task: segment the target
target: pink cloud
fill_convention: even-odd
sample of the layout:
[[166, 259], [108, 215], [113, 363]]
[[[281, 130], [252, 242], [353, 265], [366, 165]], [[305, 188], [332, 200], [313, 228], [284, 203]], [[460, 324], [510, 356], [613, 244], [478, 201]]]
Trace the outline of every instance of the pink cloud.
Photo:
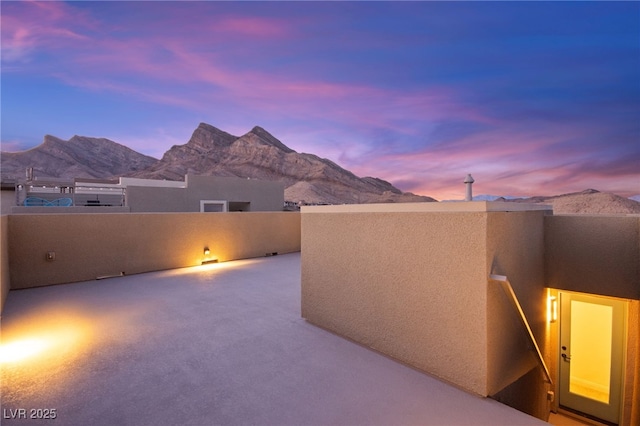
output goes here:
[[[406, 122], [411, 120], [434, 121], [453, 118], [483, 122], [489, 121], [479, 110], [475, 110], [458, 101], [456, 94], [443, 87], [424, 89], [414, 92], [378, 88], [366, 85], [338, 83], [316, 78], [300, 77], [305, 74], [268, 73], [256, 71], [240, 52], [230, 51], [230, 38], [238, 36], [262, 39], [290, 37], [296, 33], [296, 22], [271, 18], [189, 13], [188, 19], [161, 15], [161, 19], [143, 21], [145, 38], [129, 36], [125, 39], [119, 38], [118, 23], [95, 22], [68, 4], [49, 4], [33, 3], [27, 8], [17, 8], [22, 12], [3, 16], [4, 32], [9, 34], [7, 47], [17, 57], [26, 57], [32, 49], [41, 47], [59, 55], [59, 64], [51, 64], [56, 76], [66, 83], [77, 87], [121, 94], [152, 102], [200, 110], [214, 103], [225, 102], [256, 115], [268, 117], [318, 118], [330, 122], [354, 125], [362, 130], [373, 127], [406, 134], [416, 133]], [[190, 28], [201, 28], [203, 33], [217, 36], [209, 37], [198, 32], [179, 30], [188, 21]], [[162, 31], [176, 19], [176, 31]], [[164, 89], [177, 83], [184, 86], [172, 92]], [[362, 155], [362, 150], [352, 150], [348, 156]], [[94, 22], [89, 32], [86, 22]], [[147, 31], [151, 25], [156, 31]]]
[[35, 49], [59, 44], [72, 42], [76, 40], [84, 40], [88, 38], [74, 29], [79, 28], [87, 28], [88, 20], [87, 16], [63, 2], [46, 2], [28, 1], [11, 4], [7, 3], [3, 4], [2, 23], [2, 43], [3, 59], [10, 62], [23, 61], [28, 60], [30, 55]]
[[472, 173], [476, 180], [474, 194], [512, 195], [516, 196], [549, 195], [581, 191], [588, 188], [614, 192], [627, 196], [640, 192], [637, 169], [632, 158], [609, 162], [603, 160], [598, 164], [586, 160], [598, 154], [590, 151], [595, 148], [585, 147], [578, 152], [568, 152], [564, 146], [566, 142], [587, 137], [592, 129], [586, 128], [574, 128], [560, 124], [554, 127], [542, 130], [534, 130], [506, 124], [487, 131], [479, 132], [453, 140], [442, 146], [432, 146], [406, 153], [372, 153], [356, 160], [350, 159], [342, 165], [361, 176], [368, 175], [378, 176], [390, 181], [400, 183], [401, 189], [441, 199], [461, 199], [464, 195], [464, 186], [462, 182], [467, 173]]
[[[452, 118], [490, 122], [482, 113], [456, 101], [455, 94], [443, 87], [409, 93], [360, 85], [336, 83], [261, 72], [249, 69], [234, 69], [223, 65], [224, 61], [215, 54], [203, 54], [182, 43], [173, 41], [162, 46], [164, 54], [162, 62], [154, 59], [154, 49], [158, 48], [156, 40], [137, 40], [125, 42], [117, 40], [106, 40], [99, 43], [95, 53], [88, 53], [77, 60], [85, 71], [89, 67], [96, 72], [84, 73], [80, 79], [84, 86], [107, 89], [117, 86], [122, 93], [124, 86], [131, 86], [126, 91], [135, 96], [144, 92], [139, 88], [118, 78], [119, 74], [136, 75], [138, 80], [177, 82], [187, 84], [180, 103], [208, 105], [216, 99], [241, 105], [252, 110], [281, 115], [330, 119], [363, 127], [373, 126], [401, 132], [412, 132], [403, 123], [409, 120], [439, 120]], [[176, 106], [175, 96], [167, 96], [166, 101]], [[76, 80], [74, 76], [65, 79], [71, 83]], [[92, 77], [97, 81], [92, 85], [89, 81]], [[155, 101], [164, 102], [159, 97], [154, 96]], [[108, 82], [112, 79], [118, 80], [118, 84]]]
[[377, 171], [378, 175], [392, 182], [407, 182], [401, 186], [403, 190], [434, 197], [438, 199], [462, 199], [464, 195], [464, 186], [462, 182], [468, 172], [475, 177], [474, 194], [483, 194], [523, 196], [542, 195], [553, 195], [580, 191], [590, 188], [613, 192], [623, 196], [629, 196], [640, 192], [636, 174], [630, 173], [625, 178], [618, 175], [609, 175], [582, 169], [574, 164], [550, 160], [546, 164], [544, 158], [518, 164], [503, 158], [497, 158], [479, 161], [476, 165], [455, 163], [455, 158], [450, 157], [428, 167], [423, 158], [417, 159], [408, 158], [403, 161], [390, 161], [390, 167], [384, 167], [385, 159], [381, 160], [370, 168], [359, 170], [360, 174], [368, 174], [372, 170]]

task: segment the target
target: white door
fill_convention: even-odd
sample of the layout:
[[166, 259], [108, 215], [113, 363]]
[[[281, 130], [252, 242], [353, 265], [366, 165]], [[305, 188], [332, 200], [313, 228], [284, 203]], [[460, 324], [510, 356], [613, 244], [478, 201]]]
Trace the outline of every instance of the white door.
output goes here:
[[619, 424], [625, 342], [626, 302], [608, 298], [571, 293], [561, 292], [560, 331], [560, 377], [559, 384], [560, 394], [559, 401], [560, 405], [615, 424]]

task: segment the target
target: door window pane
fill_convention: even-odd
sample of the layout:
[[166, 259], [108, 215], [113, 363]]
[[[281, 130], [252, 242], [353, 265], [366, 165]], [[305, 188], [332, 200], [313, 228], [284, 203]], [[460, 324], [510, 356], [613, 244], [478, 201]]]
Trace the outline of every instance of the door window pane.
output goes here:
[[612, 320], [613, 310], [612, 306], [607, 306], [572, 300], [571, 309], [570, 366], [569, 391], [578, 395], [609, 404], [611, 365]]

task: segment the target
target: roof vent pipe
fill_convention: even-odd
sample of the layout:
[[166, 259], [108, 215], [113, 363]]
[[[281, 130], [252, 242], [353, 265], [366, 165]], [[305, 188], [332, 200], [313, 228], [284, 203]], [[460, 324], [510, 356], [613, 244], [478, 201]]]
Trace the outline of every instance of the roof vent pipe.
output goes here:
[[472, 201], [473, 198], [472, 193], [472, 184], [474, 183], [474, 179], [472, 178], [471, 174], [468, 174], [463, 183], [465, 183], [466, 187], [465, 201]]

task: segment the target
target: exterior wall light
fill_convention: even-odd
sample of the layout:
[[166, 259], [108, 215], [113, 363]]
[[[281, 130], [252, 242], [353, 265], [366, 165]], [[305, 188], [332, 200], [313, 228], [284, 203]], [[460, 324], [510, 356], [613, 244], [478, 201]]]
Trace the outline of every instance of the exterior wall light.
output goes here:
[[549, 296], [547, 300], [547, 316], [549, 323], [553, 323], [557, 321], [557, 313], [558, 309], [557, 298], [554, 296]]
[[212, 258], [210, 257], [211, 253], [210, 249], [208, 247], [204, 247], [203, 252], [204, 258], [201, 262], [201, 264], [217, 263], [218, 261], [219, 260], [215, 257]]

